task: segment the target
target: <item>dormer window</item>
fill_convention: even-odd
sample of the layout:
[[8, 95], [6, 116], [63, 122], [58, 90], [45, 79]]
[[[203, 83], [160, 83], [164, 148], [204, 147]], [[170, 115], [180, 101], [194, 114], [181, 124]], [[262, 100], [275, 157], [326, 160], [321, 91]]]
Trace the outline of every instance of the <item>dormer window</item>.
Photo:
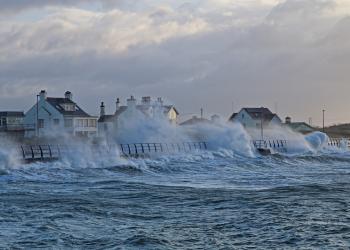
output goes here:
[[64, 110], [67, 111], [75, 111], [76, 109], [75, 104], [67, 103], [61, 105]]

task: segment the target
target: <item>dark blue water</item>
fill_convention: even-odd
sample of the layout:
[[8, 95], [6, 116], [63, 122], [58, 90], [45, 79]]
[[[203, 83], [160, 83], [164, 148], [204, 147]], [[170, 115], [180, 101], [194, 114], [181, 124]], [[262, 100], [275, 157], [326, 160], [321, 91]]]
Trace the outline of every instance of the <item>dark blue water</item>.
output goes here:
[[314, 249], [346, 249], [350, 247], [350, 154], [336, 153], [321, 155], [255, 157], [255, 158], [218, 153], [205, 153], [198, 155], [183, 155], [169, 158], [165, 157], [151, 160], [134, 160], [88, 164], [78, 161], [37, 164], [7, 168], [2, 171], [0, 177], [0, 248], [17, 249], [55, 248], [100, 249], [286, 249], [291, 248]]

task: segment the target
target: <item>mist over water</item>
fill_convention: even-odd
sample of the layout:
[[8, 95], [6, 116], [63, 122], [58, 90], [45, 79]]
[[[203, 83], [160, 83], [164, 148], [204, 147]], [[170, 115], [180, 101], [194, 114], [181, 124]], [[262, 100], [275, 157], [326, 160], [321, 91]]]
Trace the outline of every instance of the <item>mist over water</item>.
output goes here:
[[166, 122], [134, 122], [139, 125], [127, 126], [128, 131], [120, 135], [124, 142], [207, 141], [210, 150], [190, 153], [155, 155], [149, 158], [122, 158], [117, 150], [106, 153], [101, 146], [99, 151], [85, 144], [75, 144], [76, 151], [69, 153], [60, 161], [48, 163], [36, 163], [24, 165], [17, 161], [15, 150], [6, 143], [1, 144], [0, 157], [0, 233], [1, 245], [6, 248], [77, 248], [92, 249], [122, 247], [126, 249], [166, 249], [267, 248], [345, 248], [349, 246], [350, 220], [348, 209], [350, 202], [350, 154], [348, 150], [328, 147], [326, 135], [318, 132], [305, 137], [289, 131], [275, 129], [265, 132], [266, 139], [288, 139], [288, 152], [264, 157], [256, 153], [251, 143], [254, 133], [247, 133], [241, 125], [220, 123], [183, 127], [174, 127]]

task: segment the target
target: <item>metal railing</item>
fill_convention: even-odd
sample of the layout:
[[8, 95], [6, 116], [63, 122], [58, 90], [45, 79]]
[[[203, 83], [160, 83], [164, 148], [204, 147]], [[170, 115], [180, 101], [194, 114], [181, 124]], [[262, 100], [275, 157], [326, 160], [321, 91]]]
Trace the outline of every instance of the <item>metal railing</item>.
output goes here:
[[337, 147], [339, 148], [345, 146], [349, 148], [350, 148], [350, 139], [348, 138], [329, 138], [328, 142], [328, 146], [333, 147]]
[[253, 140], [252, 142], [253, 146], [257, 149], [272, 149], [276, 151], [286, 152], [287, 150], [287, 140]]
[[144, 143], [124, 144], [120, 144], [118, 145], [120, 152], [124, 155], [131, 156], [146, 155], [154, 153], [164, 153], [187, 152], [192, 152], [198, 150], [206, 150], [207, 148], [207, 143], [205, 142], [184, 142], [180, 143]]
[[[110, 153], [113, 149], [118, 149], [121, 155], [125, 157], [136, 157], [149, 156], [153, 154], [169, 153], [192, 152], [198, 151], [207, 150], [207, 142], [183, 142], [181, 143], [142, 143], [124, 144], [120, 144], [104, 146], [99, 146], [91, 147], [92, 151]], [[19, 147], [22, 160], [26, 162], [45, 161], [52, 161], [60, 159], [63, 156], [68, 154], [68, 152], [74, 153], [74, 147], [66, 145], [23, 145]]]

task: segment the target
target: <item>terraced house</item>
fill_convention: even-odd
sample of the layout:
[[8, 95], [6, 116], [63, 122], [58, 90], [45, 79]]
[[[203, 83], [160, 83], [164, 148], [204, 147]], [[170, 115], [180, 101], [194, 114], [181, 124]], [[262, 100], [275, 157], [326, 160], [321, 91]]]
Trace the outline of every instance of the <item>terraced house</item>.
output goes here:
[[26, 137], [32, 137], [36, 136], [41, 137], [52, 137], [65, 134], [80, 137], [95, 137], [97, 134], [97, 117], [92, 116], [87, 113], [73, 101], [73, 97], [71, 92], [67, 91], [63, 97], [47, 97], [47, 92], [43, 89], [38, 96], [37, 94], [37, 103], [33, 105], [31, 109], [25, 114], [24, 122], [27, 124], [35, 124], [35, 130], [31, 131], [26, 131]]

